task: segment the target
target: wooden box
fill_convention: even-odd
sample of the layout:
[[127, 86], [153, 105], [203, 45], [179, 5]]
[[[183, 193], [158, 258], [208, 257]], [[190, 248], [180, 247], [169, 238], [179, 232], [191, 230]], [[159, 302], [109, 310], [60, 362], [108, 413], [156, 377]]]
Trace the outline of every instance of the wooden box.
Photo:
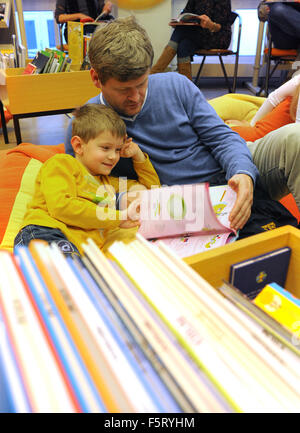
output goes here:
[[205, 252], [183, 259], [189, 265], [215, 288], [221, 287], [223, 280], [229, 281], [230, 268], [231, 264], [257, 256], [268, 252], [272, 250], [287, 246], [291, 248], [292, 251], [285, 288], [296, 297], [300, 298], [300, 230], [291, 226], [286, 226], [253, 236], [248, 238]]
[[42, 112], [56, 110], [72, 109], [87, 102], [90, 98], [99, 94], [99, 89], [95, 87], [92, 81], [88, 70], [57, 73], [26, 75], [22, 75], [24, 68], [12, 68], [5, 70], [5, 76], [1, 83], [2, 90], [1, 99], [7, 101], [11, 113], [15, 115], [20, 114]]

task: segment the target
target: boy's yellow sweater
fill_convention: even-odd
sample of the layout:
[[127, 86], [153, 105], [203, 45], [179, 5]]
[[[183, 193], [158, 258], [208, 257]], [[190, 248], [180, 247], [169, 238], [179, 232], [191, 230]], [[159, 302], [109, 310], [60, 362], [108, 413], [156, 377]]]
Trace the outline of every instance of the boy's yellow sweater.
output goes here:
[[[93, 239], [100, 248], [103, 246], [109, 231], [118, 228], [120, 224], [120, 212], [114, 209], [115, 193], [119, 193], [119, 178], [108, 176], [92, 176], [81, 163], [72, 156], [67, 154], [57, 154], [45, 162], [41, 168], [36, 180], [34, 197], [29, 204], [21, 228], [31, 224], [60, 229], [65, 235], [78, 249], [82, 253], [81, 244], [89, 238]], [[134, 162], [134, 167], [138, 177], [138, 181], [127, 179], [127, 191], [134, 185], [143, 184], [147, 189], [154, 185], [160, 185], [159, 179], [147, 155], [146, 160], [142, 162]]]

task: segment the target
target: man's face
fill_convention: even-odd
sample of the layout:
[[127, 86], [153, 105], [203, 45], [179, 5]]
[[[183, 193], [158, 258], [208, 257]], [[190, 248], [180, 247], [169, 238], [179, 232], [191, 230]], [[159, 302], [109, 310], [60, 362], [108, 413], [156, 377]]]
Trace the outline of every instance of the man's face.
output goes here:
[[97, 87], [101, 88], [104, 98], [112, 108], [120, 114], [127, 116], [133, 116], [139, 113], [143, 105], [148, 84], [148, 78], [149, 72], [136, 79], [130, 80], [125, 82], [112, 78], [108, 79], [106, 83], [102, 84], [99, 80], [96, 72], [91, 70], [91, 76], [94, 83]]

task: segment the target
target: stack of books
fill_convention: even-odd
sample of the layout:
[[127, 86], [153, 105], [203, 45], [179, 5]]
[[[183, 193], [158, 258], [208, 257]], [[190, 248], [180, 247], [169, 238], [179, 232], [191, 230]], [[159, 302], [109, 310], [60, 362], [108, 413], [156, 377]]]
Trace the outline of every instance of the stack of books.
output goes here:
[[39, 51], [37, 53], [33, 60], [29, 62], [24, 70], [24, 74], [37, 74], [46, 73], [69, 72], [72, 61], [65, 52], [58, 50], [54, 50], [49, 48], [45, 48], [45, 50]]
[[284, 344], [284, 337], [268, 334], [261, 319], [255, 320], [253, 311], [249, 314], [198, 275], [162, 242], [151, 244], [138, 234], [131, 243], [113, 242], [106, 255], [91, 241], [83, 246], [85, 254], [81, 257], [66, 258], [54, 244], [50, 246], [39, 241], [33, 241], [28, 248], [20, 246], [14, 255], [6, 251], [0, 251], [0, 379], [0, 410], [7, 412], [111, 412], [144, 413], [247, 412], [298, 412], [300, 408], [300, 388], [299, 349], [291, 344]]

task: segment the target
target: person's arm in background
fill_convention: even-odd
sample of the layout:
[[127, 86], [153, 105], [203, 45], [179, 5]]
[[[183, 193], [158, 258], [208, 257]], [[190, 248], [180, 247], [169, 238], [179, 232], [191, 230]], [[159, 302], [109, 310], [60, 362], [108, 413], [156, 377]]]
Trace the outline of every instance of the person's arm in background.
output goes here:
[[56, 8], [54, 14], [57, 23], [60, 24], [65, 23], [68, 21], [74, 21], [78, 20], [87, 19], [93, 20], [93, 18], [79, 12], [71, 14], [67, 13], [66, 4], [66, 0], [57, 0], [56, 4]]
[[300, 83], [300, 75], [297, 75], [285, 83], [277, 89], [270, 93], [268, 97], [264, 102], [253, 118], [250, 123], [251, 127], [255, 125], [255, 123], [271, 111], [288, 96], [293, 96], [297, 90]]

